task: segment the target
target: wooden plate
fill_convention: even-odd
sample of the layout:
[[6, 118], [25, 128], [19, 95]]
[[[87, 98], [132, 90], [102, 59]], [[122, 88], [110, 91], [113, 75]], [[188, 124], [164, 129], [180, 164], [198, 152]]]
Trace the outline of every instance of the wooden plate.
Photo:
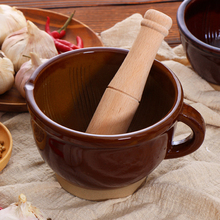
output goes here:
[[[44, 30], [47, 17], [48, 15], [50, 18], [50, 23], [51, 31], [56, 30], [63, 26], [68, 17], [68, 16], [51, 11], [47, 10], [38, 9], [32, 8], [20, 8], [16, 8], [23, 12], [27, 20], [29, 20], [36, 24], [40, 29]], [[77, 35], [81, 37], [84, 43], [84, 47], [88, 47], [103, 46], [103, 45], [99, 37], [87, 26], [81, 22], [73, 18], [67, 29], [65, 39], [73, 43], [76, 43], [76, 37]], [[13, 88], [0, 96], [0, 111], [17, 112], [22, 112], [27, 111], [27, 107], [25, 99], [20, 95], [15, 87]]]

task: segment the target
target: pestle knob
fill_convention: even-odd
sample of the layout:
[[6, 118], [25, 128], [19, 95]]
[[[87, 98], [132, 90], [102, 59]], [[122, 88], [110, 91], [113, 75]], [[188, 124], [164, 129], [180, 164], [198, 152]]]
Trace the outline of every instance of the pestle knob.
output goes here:
[[105, 91], [89, 125], [86, 131], [88, 133], [99, 134], [103, 134], [107, 135], [125, 133], [127, 130], [139, 105], [146, 82], [151, 68], [157, 52], [164, 38], [168, 35], [168, 31], [172, 25], [172, 19], [168, 16], [156, 10], [150, 9], [145, 14], [144, 18], [141, 23], [140, 31], [124, 61]]

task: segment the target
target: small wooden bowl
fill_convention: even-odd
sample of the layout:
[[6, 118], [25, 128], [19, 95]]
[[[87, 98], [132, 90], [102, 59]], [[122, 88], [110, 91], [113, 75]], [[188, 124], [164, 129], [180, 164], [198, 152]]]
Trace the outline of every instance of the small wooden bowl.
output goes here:
[[2, 158], [0, 158], [0, 171], [2, 171], [5, 167], [9, 161], [9, 160], [11, 156], [12, 149], [12, 145], [13, 143], [11, 134], [7, 128], [1, 123], [0, 124], [0, 141], [3, 141], [4, 143], [4, 145], [6, 149], [2, 154]]

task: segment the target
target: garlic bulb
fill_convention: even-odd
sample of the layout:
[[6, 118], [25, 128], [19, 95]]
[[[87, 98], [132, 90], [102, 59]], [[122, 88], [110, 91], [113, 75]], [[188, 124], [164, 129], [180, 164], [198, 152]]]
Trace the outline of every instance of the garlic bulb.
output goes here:
[[47, 59], [53, 57], [58, 54], [57, 50], [55, 46], [53, 38], [47, 33], [46, 32], [39, 29], [35, 24], [30, 21], [27, 21], [27, 27], [26, 27], [7, 36], [2, 45], [2, 50], [6, 55], [12, 62], [14, 64], [14, 68], [16, 72], [20, 69], [21, 65], [29, 59], [23, 56], [24, 55], [28, 55], [31, 53], [29, 52], [34, 52], [38, 54], [40, 58]]
[[46, 219], [41, 211], [30, 203], [31, 202], [27, 202], [26, 196], [24, 194], [20, 194], [19, 196], [19, 200], [17, 203], [13, 203], [6, 208], [1, 210], [0, 211], [0, 220], [46, 220]]
[[13, 64], [10, 59], [9, 60], [1, 50], [0, 52], [0, 94], [2, 94], [9, 90], [13, 86], [14, 82], [14, 73], [15, 75]]
[[22, 64], [21, 68], [20, 68], [15, 77], [15, 85], [20, 94], [25, 98], [25, 93], [24, 86], [27, 81], [38, 66], [39, 66], [43, 63], [47, 61], [49, 59], [40, 59], [36, 53], [32, 52], [30, 52], [30, 57], [32, 58], [28, 61]]
[[0, 7], [0, 45], [2, 44], [4, 40], [9, 34], [18, 30], [26, 26], [26, 19], [22, 12], [18, 10], [14, 7], [11, 7], [7, 5], [1, 4]]

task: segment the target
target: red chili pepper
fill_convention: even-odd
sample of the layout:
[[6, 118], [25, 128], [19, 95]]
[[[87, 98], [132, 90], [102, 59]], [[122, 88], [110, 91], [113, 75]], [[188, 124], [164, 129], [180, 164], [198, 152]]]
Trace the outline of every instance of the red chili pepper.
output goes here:
[[50, 26], [49, 27], [50, 23], [50, 18], [51, 17], [47, 16], [47, 20], [45, 26], [45, 32], [46, 32], [50, 35], [51, 35]]
[[59, 39], [60, 37], [60, 39], [64, 37], [66, 33], [66, 30], [61, 30], [60, 33]]
[[[68, 41], [60, 39], [54, 39], [55, 44], [57, 48], [60, 52], [64, 52], [72, 50], [77, 49], [83, 48], [83, 43], [82, 39], [78, 36], [76, 37], [77, 41], [77, 45], [74, 44]], [[69, 46], [69, 50], [68, 48]], [[62, 45], [64, 46], [61, 46]]]
[[[54, 42], [54, 43], [56, 47], [59, 52], [66, 52], [71, 50], [73, 49], [68, 46], [62, 43], [57, 41], [58, 40], [60, 39], [55, 39], [54, 35], [53, 37], [51, 33], [49, 23], [50, 25], [50, 17], [47, 17], [47, 19], [45, 27], [45, 31], [53, 38]], [[58, 31], [57, 33], [59, 34]]]
[[[65, 28], [66, 28], [68, 24], [71, 20], [74, 13], [69, 17], [69, 18], [61, 29], [60, 33], [57, 31], [50, 32], [50, 17], [47, 17], [46, 25], [45, 26], [45, 30], [53, 39], [56, 47], [59, 53], [60, 52], [65, 52], [70, 51], [76, 49], [83, 48], [83, 43], [82, 39], [78, 36], [76, 37], [77, 45], [73, 44], [70, 42], [65, 40], [59, 39], [60, 37], [64, 36], [66, 32], [65, 33]], [[64, 29], [62, 29], [63, 27]]]
[[54, 39], [54, 42], [56, 47], [59, 52], [65, 52], [73, 50], [72, 48], [64, 44], [59, 42], [60, 41], [56, 41], [59, 39]]
[[73, 15], [74, 17], [75, 12], [74, 10], [74, 14], [73, 12], [70, 17], [69, 17], [65, 23], [59, 30], [55, 31], [54, 31], [50, 33], [51, 35], [52, 36], [57, 39], [59, 39], [65, 36], [66, 32], [66, 29], [70, 22], [71, 22]]
[[58, 31], [54, 31], [49, 34], [54, 38], [55, 38], [55, 39], [60, 37], [60, 33], [56, 32]]
[[83, 43], [83, 39], [82, 41], [81, 37], [78, 36], [76, 37], [77, 45], [79, 48], [83, 48], [84, 47]]
[[56, 39], [56, 41], [57, 41], [67, 46], [68, 46], [73, 49], [79, 49], [79, 47], [72, 43], [68, 41], [60, 39]]

